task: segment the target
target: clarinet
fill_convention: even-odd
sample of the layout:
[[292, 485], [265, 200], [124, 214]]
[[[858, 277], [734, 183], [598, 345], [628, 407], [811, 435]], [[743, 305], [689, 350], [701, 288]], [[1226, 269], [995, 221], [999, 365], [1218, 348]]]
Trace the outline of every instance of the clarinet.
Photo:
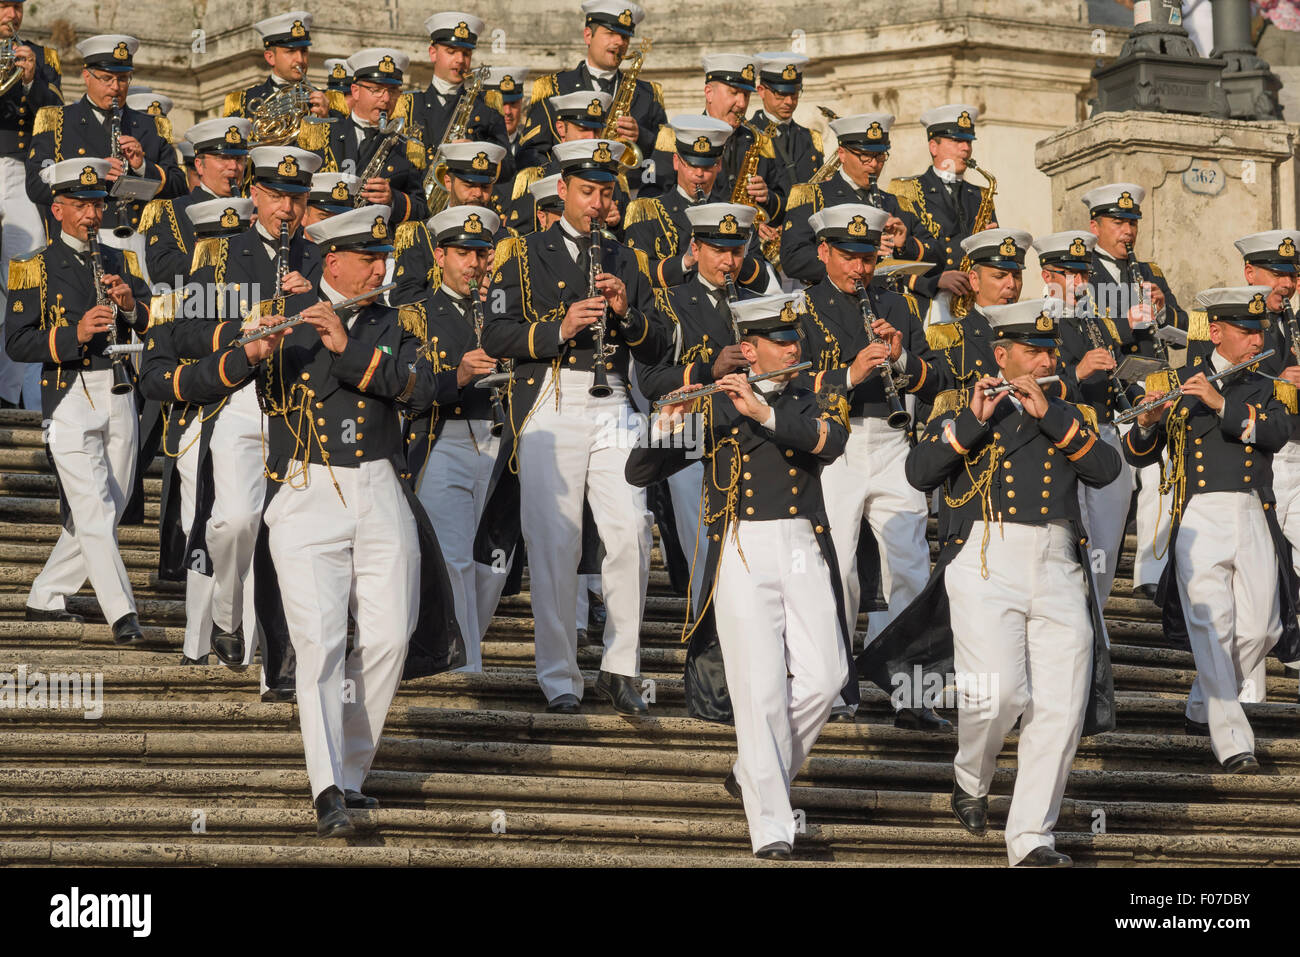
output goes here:
[[1293, 358], [1296, 364], [1300, 364], [1300, 323], [1298, 323], [1289, 299], [1284, 298], [1282, 306], [1283, 319]]
[[884, 210], [884, 205], [883, 196], [878, 185], [878, 177], [875, 175], [869, 175], [868, 196], [871, 204], [878, 209]]
[[[900, 397], [890, 359], [886, 359], [879, 367], [890, 411], [887, 420], [888, 425], [893, 429], [903, 430], [909, 427], [911, 418]], [[863, 321], [869, 343], [884, 341], [875, 332], [872, 326], [876, 318], [870, 304], [865, 284], [859, 278], [855, 283], [855, 290], [859, 303]]]
[[130, 393], [134, 389], [127, 353], [117, 347], [117, 318], [120, 311], [105, 289], [102, 282], [104, 274], [102, 259], [97, 238], [91, 230], [86, 237], [92, 270], [92, 279], [96, 292], [96, 306], [112, 306], [114, 314], [108, 329], [105, 333], [106, 354], [111, 356], [111, 362], [113, 373], [112, 394], [119, 395]]
[[[1146, 301], [1141, 274], [1132, 243], [1125, 243], [1126, 261], [1129, 268], [1131, 279], [1135, 282], [1137, 303], [1138, 307], [1146, 305]], [[1170, 366], [1167, 344], [1157, 335], [1153, 335], [1154, 346], [1158, 357], [1167, 369]], [[1155, 327], [1155, 332], [1159, 332], [1160, 324], [1157, 319], [1154, 323]]]
[[[613, 351], [607, 349], [605, 338], [608, 303], [603, 303], [601, 318], [591, 325], [594, 341], [594, 354], [593, 383], [588, 390], [591, 397], [604, 398], [612, 394], [612, 389], [608, 383], [605, 361]], [[600, 296], [597, 286], [597, 276], [601, 270], [602, 253], [600, 243], [600, 223], [596, 217], [591, 217], [591, 235], [588, 299]]]
[[281, 299], [285, 297], [283, 286], [289, 271], [289, 250], [290, 242], [288, 221], [281, 221], [279, 233], [279, 242], [276, 260], [276, 285], [274, 298]]
[[[500, 436], [503, 432], [506, 419], [506, 411], [502, 400], [501, 387], [493, 386], [490, 392], [491, 411], [493, 420], [490, 431], [493, 436]], [[470, 284], [469, 296], [472, 324], [476, 339], [476, 347], [482, 350], [482, 336], [484, 321], [481, 309], [481, 303], [476, 284]], [[497, 368], [500, 372], [500, 362]]]
[[[119, 160], [123, 167], [123, 176], [127, 174], [127, 164], [120, 144], [122, 111], [115, 94], [112, 101], [110, 125], [110, 158]], [[111, 231], [114, 236], [120, 238], [130, 237], [135, 231], [130, 223], [129, 208], [130, 201], [125, 198], [119, 198], [114, 201], [114, 212], [117, 223]]]
[[[1083, 309], [1083, 315], [1079, 316], [1082, 321], [1085, 333], [1093, 349], [1099, 348], [1107, 350], [1118, 363], [1120, 358], [1112, 345], [1106, 341], [1099, 323], [1094, 314], [1095, 310], [1089, 296]], [[1110, 388], [1116, 404], [1121, 412], [1129, 412], [1133, 405], [1126, 393], [1123, 382], [1118, 378], [1117, 369], [1107, 372]], [[1076, 299], [1076, 315], [1079, 315], [1079, 305]]]

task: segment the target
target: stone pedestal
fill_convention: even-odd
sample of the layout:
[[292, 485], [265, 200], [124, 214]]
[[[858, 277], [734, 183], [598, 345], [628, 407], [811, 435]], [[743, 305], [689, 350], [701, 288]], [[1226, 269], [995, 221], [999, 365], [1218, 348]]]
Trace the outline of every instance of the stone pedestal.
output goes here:
[[1118, 181], [1136, 182], [1148, 189], [1136, 249], [1139, 259], [1157, 261], [1184, 307], [1202, 287], [1243, 282], [1241, 260], [1231, 243], [1242, 235], [1266, 229], [1292, 227], [1295, 222], [1294, 186], [1291, 160], [1295, 137], [1292, 126], [1282, 122], [1252, 122], [1134, 112], [1103, 114], [1038, 142], [1035, 159], [1038, 169], [1051, 179], [1052, 229], [1061, 230], [1085, 226], [1089, 218], [1080, 196], [1098, 185]]

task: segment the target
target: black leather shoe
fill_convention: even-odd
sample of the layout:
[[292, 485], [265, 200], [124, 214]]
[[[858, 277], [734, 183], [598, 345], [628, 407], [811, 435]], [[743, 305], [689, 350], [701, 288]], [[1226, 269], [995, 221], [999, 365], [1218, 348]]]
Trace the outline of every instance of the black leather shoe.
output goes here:
[[1040, 845], [1033, 850], [1014, 866], [1021, 867], [1072, 867], [1072, 859], [1067, 855], [1046, 846]]
[[588, 595], [588, 630], [590, 634], [597, 635], [603, 633], [607, 619], [607, 610], [602, 598], [589, 590]]
[[193, 658], [183, 655], [180, 661], [180, 665], [185, 666], [195, 666], [199, 665], [206, 666], [208, 662], [209, 655], [205, 655], [200, 658]]
[[580, 701], [574, 694], [561, 694], [555, 699], [549, 702], [546, 709], [548, 713], [569, 714], [576, 714], [580, 712]]
[[25, 606], [25, 620], [32, 621], [60, 622], [71, 623], [84, 623], [84, 618], [65, 609], [43, 610]]
[[906, 708], [898, 710], [895, 715], [894, 724], [895, 728], [913, 730], [948, 733], [954, 729], [951, 722], [938, 715], [932, 708], [924, 708]]
[[380, 804], [379, 800], [375, 798], [354, 790], [346, 790], [344, 793], [344, 799], [346, 808], [351, 809], [356, 809], [373, 810], [379, 808]]
[[337, 787], [330, 786], [315, 799], [314, 804], [318, 817], [317, 836], [323, 838], [353, 836], [355, 830], [346, 812], [344, 797]]
[[833, 708], [829, 716], [828, 721], [850, 723], [855, 721], [855, 709], [849, 705], [841, 705]]
[[266, 703], [296, 702], [296, 686], [288, 686], [286, 687], [279, 687], [269, 688], [261, 694], [261, 700]]
[[609, 699], [617, 713], [628, 715], [643, 715], [648, 713], [648, 708], [639, 693], [634, 679], [630, 677], [601, 671], [595, 684], [595, 690]]
[[114, 623], [112, 629], [115, 645], [132, 645], [141, 643], [145, 639], [135, 613], [128, 613]]
[[729, 772], [724, 782], [724, 787], [728, 794], [738, 801], [743, 801], [742, 790], [733, 772]]
[[1231, 756], [1223, 761], [1223, 767], [1228, 773], [1237, 774], [1257, 774], [1260, 769], [1259, 763], [1253, 753], [1245, 752]]
[[955, 785], [951, 799], [951, 807], [958, 820], [967, 831], [977, 836], [984, 835], [987, 829], [987, 797], [975, 797], [966, 793], [959, 785]]
[[779, 841], [763, 846], [754, 852], [756, 858], [768, 860], [790, 860], [792, 851], [791, 845], [783, 841]]
[[237, 627], [234, 632], [227, 632], [214, 625], [214, 629], [211, 644], [213, 650], [221, 663], [238, 671], [244, 670], [245, 645], [241, 627]]
[[1198, 722], [1185, 717], [1184, 732], [1187, 735], [1200, 736], [1210, 736], [1210, 731], [1208, 723]]
[[1143, 598], [1149, 601], [1155, 601], [1157, 594], [1157, 586], [1150, 584], [1139, 585], [1134, 587], [1133, 592], [1134, 597]]

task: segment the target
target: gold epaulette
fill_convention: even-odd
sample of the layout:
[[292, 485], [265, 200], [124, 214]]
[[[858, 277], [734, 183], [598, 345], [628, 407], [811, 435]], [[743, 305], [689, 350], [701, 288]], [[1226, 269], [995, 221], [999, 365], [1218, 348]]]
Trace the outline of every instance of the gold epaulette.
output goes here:
[[638, 267], [648, 281], [651, 279], [650, 265], [648, 256], [644, 251], [637, 249], [632, 249], [636, 258]]
[[484, 95], [485, 102], [488, 107], [499, 113], [503, 113], [503, 102], [502, 95], [499, 90], [488, 90]]
[[922, 188], [918, 177], [906, 177], [892, 180], [888, 191], [894, 195], [903, 209], [909, 212], [914, 212], [915, 208], [921, 197]]
[[627, 207], [623, 224], [625, 229], [637, 223], [655, 217], [655, 205], [658, 199], [650, 198], [638, 198], [631, 201]]
[[297, 139], [297, 147], [311, 151], [318, 151], [324, 149], [329, 143], [331, 124], [324, 122], [312, 122], [305, 120], [300, 124]]
[[1191, 310], [1189, 313], [1188, 340], [1209, 341], [1209, 324], [1208, 315], [1205, 310]]
[[932, 350], [946, 350], [961, 344], [963, 340], [963, 332], [960, 323], [952, 322], [948, 323], [936, 323], [927, 326], [925, 330], [927, 342]]
[[414, 246], [418, 228], [425, 227], [422, 221], [417, 220], [402, 223], [396, 228], [394, 242], [394, 257], [400, 257], [401, 254]]
[[787, 211], [802, 205], [815, 203], [818, 198], [818, 188], [816, 184], [806, 183], [801, 183], [794, 186], [790, 191], [787, 203]]
[[498, 281], [501, 275], [497, 272], [504, 263], [522, 250], [525, 241], [515, 234], [504, 239], [495, 247], [492, 270]]
[[423, 303], [413, 303], [399, 307], [398, 315], [399, 321], [403, 329], [423, 341], [427, 338], [427, 317]]
[[922, 319], [918, 299], [910, 292], [904, 290], [901, 294], [909, 309], [913, 316], [919, 320]]
[[1164, 279], [1164, 275], [1163, 271], [1159, 265], [1153, 261], [1148, 263], [1153, 276]]
[[412, 121], [413, 103], [413, 93], [409, 91], [401, 94], [398, 99], [393, 111], [393, 119], [400, 117], [405, 120], [407, 129], [405, 131], [409, 135], [413, 135], [414, 131], [410, 130]]
[[927, 422], [934, 420], [938, 417], [948, 415], [959, 410], [968, 404], [968, 400], [964, 399], [961, 390], [948, 390], [941, 393], [935, 398], [929, 418]]
[[631, 191], [624, 171], [620, 169], [616, 174], [616, 183], [618, 187], [624, 195], [630, 195]]
[[814, 150], [815, 150], [824, 157], [824, 142], [822, 134], [819, 130], [810, 129], [809, 131]]
[[557, 73], [542, 74], [533, 81], [530, 98], [531, 103], [537, 103], [554, 95], [557, 89]]
[[173, 144], [173, 128], [169, 118], [161, 115], [155, 115], [154, 119], [157, 132], [165, 144]]
[[759, 152], [762, 157], [774, 160], [776, 156], [774, 146], [771, 138], [760, 132], [757, 137], [757, 143], [759, 148]]
[[46, 64], [52, 67], [56, 73], [61, 73], [61, 63], [57, 51], [47, 45], [44, 49], [44, 57]]
[[224, 265], [228, 252], [228, 239], [224, 237], [209, 237], [197, 241], [192, 260], [192, 271], [194, 272], [206, 266], [215, 264], [219, 267]]
[[184, 296], [184, 290], [172, 290], [164, 294], [156, 295], [151, 298], [149, 309], [149, 319], [147, 328], [151, 329], [158, 325], [173, 321], [179, 311], [180, 301]]
[[140, 265], [138, 255], [134, 250], [127, 249], [123, 251], [124, 264], [128, 273], [138, 279], [143, 280], [143, 274]]
[[834, 419], [847, 429], [850, 428], [849, 416], [850, 412], [850, 405], [846, 396], [843, 391], [830, 388], [825, 388], [818, 392], [818, 401], [824, 410], [818, 418], [825, 419]]
[[1101, 321], [1109, 333], [1117, 343], [1122, 341], [1122, 340], [1114, 320], [1108, 317], [1101, 317]]
[[156, 199], [148, 202], [142, 211], [137, 228], [138, 233], [145, 234], [160, 220], [163, 210], [163, 205], [171, 201]]
[[330, 110], [346, 115], [350, 112], [345, 95], [341, 91], [333, 90], [326, 91], [327, 104]]
[[1083, 417], [1086, 425], [1094, 431], [1097, 431], [1099, 427], [1099, 420], [1095, 408], [1087, 404], [1075, 404], [1075, 407]]
[[662, 84], [657, 81], [650, 81], [654, 98], [661, 108], [666, 109], [663, 94]]
[[59, 106], [45, 106], [40, 109], [36, 115], [33, 127], [33, 138], [45, 132], [61, 127], [63, 107]]
[[223, 116], [242, 115], [244, 111], [245, 91], [234, 91], [226, 95], [223, 106]]
[[1273, 397], [1283, 404], [1289, 413], [1294, 415], [1300, 413], [1300, 402], [1298, 402], [1296, 386], [1289, 382], [1274, 380], [1273, 385]]
[[44, 247], [21, 257], [16, 257], [10, 261], [8, 273], [8, 289], [12, 291], [37, 288], [41, 285], [41, 278], [44, 271], [43, 260]]
[[659, 128], [654, 146], [655, 151], [675, 152], [676, 134], [671, 126], [664, 124]]
[[543, 166], [533, 166], [519, 171], [516, 175], [512, 189], [512, 200], [520, 200], [527, 192], [531, 184], [542, 178]]
[[408, 138], [405, 142], [405, 155], [407, 160], [412, 166], [418, 170], [425, 170], [427, 163], [427, 153], [421, 141], [413, 138]]
[[1145, 392], [1151, 394], [1168, 393], [1178, 386], [1177, 374], [1172, 370], [1165, 369], [1154, 372], [1147, 376], [1144, 385]]

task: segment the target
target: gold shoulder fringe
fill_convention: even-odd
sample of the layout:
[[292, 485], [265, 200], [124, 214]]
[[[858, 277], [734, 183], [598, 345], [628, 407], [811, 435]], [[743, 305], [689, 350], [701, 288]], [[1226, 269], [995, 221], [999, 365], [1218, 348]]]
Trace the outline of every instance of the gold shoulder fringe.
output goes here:
[[172, 290], [164, 294], [152, 296], [150, 303], [148, 329], [174, 320], [179, 310], [180, 302], [185, 294], [184, 290]]
[[659, 129], [654, 146], [655, 151], [659, 151], [674, 152], [676, 148], [675, 132], [671, 126], [664, 124]]
[[336, 90], [331, 90], [326, 92], [327, 102], [329, 109], [345, 115], [349, 113], [345, 95], [341, 92]]
[[1300, 406], [1298, 402], [1296, 386], [1288, 382], [1273, 381], [1273, 396], [1284, 405], [1289, 413], [1294, 415], [1300, 413]]
[[516, 255], [522, 254], [524, 243], [523, 238], [518, 236], [510, 236], [499, 242], [495, 249], [492, 270], [494, 275], [506, 261]]
[[244, 109], [245, 91], [234, 91], [226, 95], [223, 106], [223, 116], [243, 115]]
[[1189, 312], [1188, 340], [1209, 341], [1209, 323], [1207, 311], [1202, 310], [1193, 310]]
[[399, 307], [398, 317], [402, 328], [419, 339], [423, 342], [427, 335], [427, 317], [423, 303], [413, 303]]
[[1087, 404], [1074, 404], [1083, 417], [1086, 425], [1094, 431], [1099, 430], [1099, 420], [1095, 408]]
[[542, 74], [534, 80], [531, 89], [530, 102], [535, 104], [555, 94], [557, 87], [557, 73]]
[[632, 249], [633, 252], [636, 257], [638, 267], [648, 281], [651, 279], [650, 265], [649, 258], [646, 252], [638, 249]]
[[40, 287], [42, 271], [44, 271], [42, 249], [21, 258], [16, 258], [10, 261], [8, 275], [8, 289], [12, 291], [36, 288]]
[[424, 222], [417, 220], [402, 223], [396, 228], [394, 243], [394, 257], [398, 256], [415, 245], [417, 230], [424, 227]]
[[484, 95], [484, 100], [487, 106], [498, 113], [503, 113], [503, 102], [502, 95], [499, 90], [488, 90]]
[[156, 130], [165, 143], [170, 144], [174, 142], [173, 135], [174, 133], [172, 124], [169, 118], [161, 115], [154, 116]]
[[49, 46], [44, 47], [44, 58], [46, 63], [53, 68], [56, 73], [61, 73], [61, 63], [57, 51]]
[[297, 147], [312, 151], [318, 151], [324, 149], [329, 141], [331, 125], [324, 122], [311, 122], [305, 121], [300, 124], [297, 140]]
[[519, 200], [528, 192], [528, 188], [535, 182], [542, 178], [543, 166], [534, 166], [519, 171], [515, 178], [512, 189], [512, 200]]
[[809, 131], [814, 150], [815, 150], [824, 157], [824, 140], [822, 134], [819, 130], [810, 129]]
[[664, 101], [662, 84], [658, 81], [650, 81], [654, 97], [660, 107], [666, 109]]
[[1145, 381], [1144, 388], [1147, 393], [1167, 393], [1173, 390], [1178, 384], [1176, 372], [1169, 370], [1159, 370], [1148, 375]]
[[128, 249], [123, 251], [124, 264], [127, 271], [136, 278], [143, 279], [143, 276], [136, 251]]
[[142, 234], [147, 232], [161, 219], [164, 204], [172, 202], [169, 200], [154, 199], [147, 203], [143, 210], [136, 230]]
[[208, 265], [220, 264], [225, 261], [228, 249], [228, 240], [224, 237], [210, 237], [199, 240], [196, 244], [192, 260], [192, 271], [196, 271]]
[[967, 402], [959, 390], [948, 390], [939, 394], [935, 399], [930, 416], [927, 421], [932, 421], [939, 417], [948, 415], [961, 409]]
[[787, 203], [787, 210], [793, 209], [806, 204], [815, 204], [819, 190], [815, 184], [807, 183], [801, 183], [794, 186], [790, 192]]
[[638, 198], [631, 201], [627, 207], [623, 224], [625, 229], [637, 223], [655, 217], [655, 205], [658, 199], [652, 198]]
[[963, 333], [959, 322], [932, 324], [925, 328], [927, 342], [932, 350], [946, 350], [958, 345], [963, 341]]
[[427, 156], [426, 151], [423, 145], [420, 141], [413, 138], [408, 138], [405, 143], [405, 155], [408, 162], [418, 170], [425, 170], [427, 163]]
[[63, 106], [45, 106], [40, 109], [35, 117], [33, 129], [33, 137], [61, 126]]

